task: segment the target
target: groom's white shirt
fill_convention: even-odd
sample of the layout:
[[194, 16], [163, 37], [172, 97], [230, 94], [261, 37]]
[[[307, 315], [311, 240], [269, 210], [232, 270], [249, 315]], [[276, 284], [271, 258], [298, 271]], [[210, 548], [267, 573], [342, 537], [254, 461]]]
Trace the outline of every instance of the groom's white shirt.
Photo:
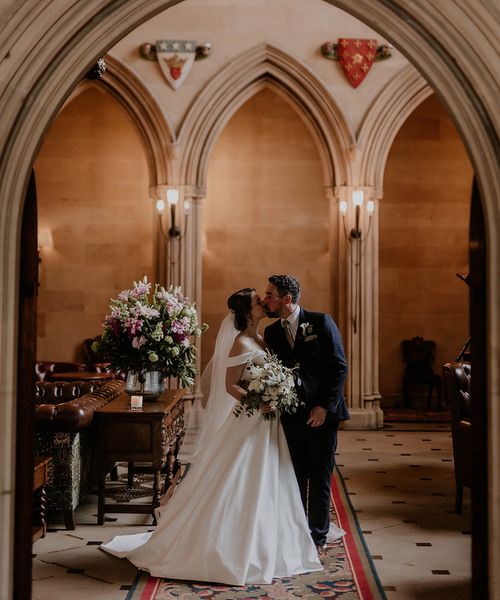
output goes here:
[[284, 326], [284, 322], [287, 321], [290, 323], [290, 330], [293, 340], [295, 341], [297, 333], [299, 323], [300, 313], [300, 307], [301, 306], [297, 305], [293, 312], [285, 319], [281, 319], [282, 326]]

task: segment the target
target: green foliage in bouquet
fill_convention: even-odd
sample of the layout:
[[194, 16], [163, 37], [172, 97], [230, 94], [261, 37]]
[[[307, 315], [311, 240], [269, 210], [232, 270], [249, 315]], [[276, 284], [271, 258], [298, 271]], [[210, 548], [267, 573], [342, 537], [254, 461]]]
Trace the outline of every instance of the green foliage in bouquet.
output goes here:
[[151, 285], [145, 276], [142, 281], [134, 282], [132, 289], [122, 291], [116, 299], [111, 299], [111, 313], [105, 317], [104, 328], [100, 341], [94, 342], [92, 349], [102, 354], [111, 364], [113, 369], [125, 371], [161, 371], [166, 376], [178, 377], [182, 386], [193, 385], [196, 372], [195, 360], [196, 354], [192, 336], [200, 336], [207, 328], [206, 324], [199, 325], [195, 306], [183, 296], [179, 287], [166, 290], [156, 283], [150, 300]]

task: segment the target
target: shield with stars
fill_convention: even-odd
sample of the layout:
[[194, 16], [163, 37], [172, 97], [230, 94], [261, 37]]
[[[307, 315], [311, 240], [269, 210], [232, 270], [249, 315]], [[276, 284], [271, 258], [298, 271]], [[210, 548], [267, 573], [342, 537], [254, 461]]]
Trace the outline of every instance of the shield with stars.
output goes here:
[[157, 59], [163, 74], [168, 82], [174, 90], [178, 90], [186, 78], [190, 70], [195, 59], [196, 51], [196, 42], [191, 40], [160, 40], [156, 42], [156, 49]]
[[357, 88], [361, 83], [370, 69], [376, 56], [377, 44], [376, 40], [370, 39], [359, 39], [339, 38], [338, 43], [337, 50], [339, 61], [348, 80], [352, 87]]

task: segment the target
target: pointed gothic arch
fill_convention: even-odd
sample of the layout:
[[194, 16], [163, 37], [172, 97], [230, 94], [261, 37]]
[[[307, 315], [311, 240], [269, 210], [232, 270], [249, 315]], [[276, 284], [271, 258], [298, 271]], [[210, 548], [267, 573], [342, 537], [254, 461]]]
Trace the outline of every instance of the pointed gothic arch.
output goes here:
[[107, 68], [104, 77], [95, 84], [107, 91], [125, 110], [134, 123], [144, 147], [149, 173], [150, 188], [165, 185], [173, 180], [173, 170], [172, 163], [177, 153], [177, 143], [174, 128], [169, 116], [154, 95], [150, 87], [126, 63], [109, 53], [105, 56]]
[[361, 150], [359, 179], [367, 186], [373, 186], [377, 191], [377, 197], [381, 196], [387, 158], [394, 140], [399, 130], [411, 113], [427, 98], [433, 93], [432, 89], [412, 65], [408, 65], [400, 72], [396, 74], [376, 99], [362, 122], [358, 137], [358, 146]]
[[[0, 282], [0, 346], [3, 352], [0, 364], [0, 463], [3, 473], [0, 490], [0, 509], [6, 524], [0, 535], [1, 555], [6, 558], [0, 562], [0, 596], [12, 597], [12, 564], [11, 550], [15, 533], [13, 519], [15, 474], [12, 448], [15, 442], [15, 415], [17, 384], [16, 365], [20, 231], [24, 199], [33, 161], [45, 131], [71, 91], [97, 58], [130, 31], [156, 14], [177, 4], [181, 0], [90, 0], [63, 5], [55, 0], [10, 2], [1, 9], [6, 22], [0, 34], [0, 112]], [[500, 473], [500, 370], [498, 335], [500, 316], [500, 195], [498, 125], [498, 63], [491, 59], [497, 55], [494, 32], [497, 21], [492, 7], [487, 3], [471, 3], [467, 0], [450, 0], [451, 10], [443, 11], [438, 3], [416, 3], [411, 0], [324, 0], [355, 16], [390, 40], [423, 74], [443, 100], [464, 140], [477, 176], [484, 210], [487, 247], [487, 353], [488, 456], [490, 473]], [[494, 541], [500, 539], [499, 479], [492, 477], [488, 494], [489, 557], [490, 571], [487, 575], [492, 596], [500, 591], [500, 582], [492, 567], [500, 560], [500, 548]]]
[[265, 87], [269, 87], [293, 106], [309, 128], [318, 148], [323, 168], [325, 188], [337, 185], [348, 185], [351, 181], [349, 153], [354, 143], [354, 137], [340, 109], [332, 99], [331, 94], [317, 77], [301, 62], [282, 49], [270, 44], [263, 44], [251, 49], [229, 63], [204, 89], [193, 104], [180, 129], [179, 140], [183, 147], [181, 170], [183, 180], [188, 185], [203, 189], [206, 185], [208, 163], [214, 144], [220, 133], [229, 120], [246, 101]]

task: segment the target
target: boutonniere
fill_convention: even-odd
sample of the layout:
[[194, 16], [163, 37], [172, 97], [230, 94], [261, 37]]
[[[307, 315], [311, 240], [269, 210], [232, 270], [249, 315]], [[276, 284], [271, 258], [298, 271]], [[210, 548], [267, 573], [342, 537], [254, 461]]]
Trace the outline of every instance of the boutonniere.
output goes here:
[[312, 334], [313, 332], [313, 327], [310, 323], [306, 322], [300, 324], [300, 328], [302, 332], [302, 336], [305, 337]]

